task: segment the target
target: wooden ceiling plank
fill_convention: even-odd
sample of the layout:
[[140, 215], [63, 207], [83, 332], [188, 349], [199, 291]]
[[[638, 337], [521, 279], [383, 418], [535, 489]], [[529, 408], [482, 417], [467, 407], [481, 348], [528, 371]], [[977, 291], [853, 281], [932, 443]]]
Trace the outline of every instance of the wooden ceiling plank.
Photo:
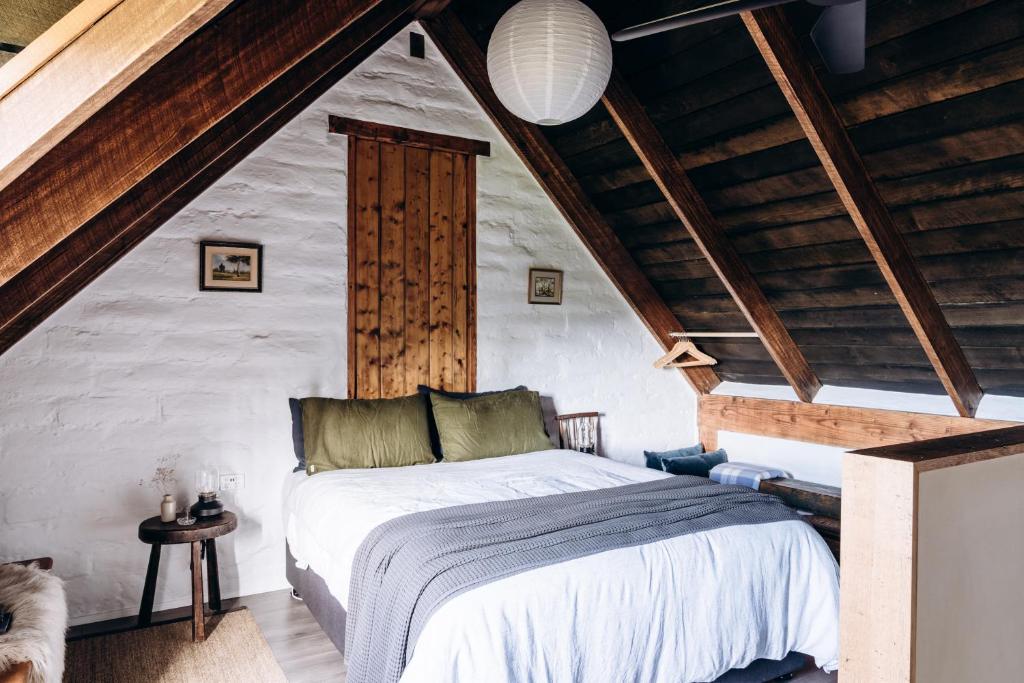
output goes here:
[[982, 395], [977, 379], [902, 235], [850, 138], [839, 115], [810, 64], [804, 57], [783, 11], [779, 7], [742, 13], [743, 20], [851, 217], [878, 265], [959, 413], [966, 417], [974, 417]]
[[642, 105], [622, 77], [615, 71], [605, 92], [602, 101], [671, 207], [725, 286], [800, 399], [810, 403], [822, 385], [746, 266], [690, 180], [685, 171], [648, 116]]
[[[176, 153], [160, 167], [89, 220], [83, 226], [46, 253], [48, 257], [34, 261], [0, 286], [0, 353], [4, 352], [32, 329], [267, 139], [412, 20], [418, 3], [405, 0], [384, 0], [360, 15], [319, 49], [314, 51], [260, 91], [259, 96], [240, 107]], [[189, 52], [194, 44], [189, 41], [181, 49]], [[177, 59], [174, 52], [167, 59]]]
[[[434, 19], [424, 22], [425, 29], [482, 107], [572, 227], [596, 260], [661, 345], [667, 350], [676, 342], [669, 334], [680, 331], [680, 323], [645, 276], [599, 212], [593, 205], [575, 177], [538, 127], [514, 116], [499, 101], [491, 88], [487, 72], [485, 55], [459, 18], [449, 9]], [[715, 372], [707, 366], [683, 369], [684, 376], [699, 393], [707, 393], [721, 382]]]

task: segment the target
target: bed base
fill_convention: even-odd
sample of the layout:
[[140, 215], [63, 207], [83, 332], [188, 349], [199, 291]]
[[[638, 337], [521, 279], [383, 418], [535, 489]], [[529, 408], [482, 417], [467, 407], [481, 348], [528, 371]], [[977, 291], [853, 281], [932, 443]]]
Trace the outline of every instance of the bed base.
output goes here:
[[[345, 626], [347, 615], [339, 601], [331, 595], [324, 580], [310, 568], [303, 570], [296, 567], [295, 561], [286, 542], [286, 576], [293, 589], [293, 593], [302, 599], [318, 623], [341, 654], [345, 652]], [[712, 683], [766, 683], [773, 681], [787, 679], [806, 665], [807, 657], [793, 651], [782, 660], [756, 660], [744, 669], [733, 669]]]

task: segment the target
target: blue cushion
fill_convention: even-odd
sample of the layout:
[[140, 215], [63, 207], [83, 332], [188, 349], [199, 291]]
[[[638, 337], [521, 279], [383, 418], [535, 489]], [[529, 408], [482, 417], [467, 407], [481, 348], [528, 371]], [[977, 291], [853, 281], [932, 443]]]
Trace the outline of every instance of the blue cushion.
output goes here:
[[699, 443], [691, 447], [661, 452], [648, 451], [644, 451], [646, 462], [646, 467], [664, 471], [663, 461], [668, 458], [687, 456], [691, 456], [703, 453], [704, 449], [702, 444]]
[[294, 453], [298, 463], [293, 472], [305, 471], [306, 467], [306, 460], [304, 446], [304, 438], [302, 418], [302, 410], [300, 400], [295, 398], [289, 398], [289, 405], [292, 421], [292, 436]]
[[726, 462], [727, 458], [724, 448], [713, 452], [665, 459], [662, 462], [665, 472], [676, 475], [687, 475], [708, 477], [711, 469], [715, 466]]

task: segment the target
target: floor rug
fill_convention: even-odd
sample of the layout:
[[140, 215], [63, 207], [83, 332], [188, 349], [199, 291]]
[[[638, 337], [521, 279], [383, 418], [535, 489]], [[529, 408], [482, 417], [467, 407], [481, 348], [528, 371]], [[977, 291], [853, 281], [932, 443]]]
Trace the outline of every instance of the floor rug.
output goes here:
[[222, 683], [288, 683], [256, 622], [248, 610], [242, 609], [207, 619], [207, 639], [200, 644], [191, 641], [191, 622], [184, 621], [69, 642], [67, 649], [64, 683], [193, 683], [211, 681]]

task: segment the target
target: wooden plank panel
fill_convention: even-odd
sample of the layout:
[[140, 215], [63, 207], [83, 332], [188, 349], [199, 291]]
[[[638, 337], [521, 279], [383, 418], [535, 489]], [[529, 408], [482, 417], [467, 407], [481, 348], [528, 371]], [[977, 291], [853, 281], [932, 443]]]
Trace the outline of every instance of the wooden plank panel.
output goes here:
[[468, 342], [466, 365], [466, 391], [473, 392], [477, 391], [477, 281], [476, 232], [477, 214], [476, 206], [477, 198], [477, 158], [473, 156], [468, 159], [466, 190], [467, 198], [467, 257], [467, 309], [465, 334]]
[[700, 397], [699, 418], [702, 435], [723, 430], [849, 448], [867, 448], [1015, 426], [1012, 422], [820, 404], [807, 404], [791, 401], [708, 395]]
[[[486, 60], [482, 50], [456, 15], [448, 10], [433, 20], [422, 23], [453, 68], [573, 228], [595, 259], [665, 350], [675, 343], [670, 333], [680, 331], [680, 324], [591, 202], [575, 177], [538, 127], [517, 118], [504, 108], [491, 88], [487, 74]], [[684, 375], [699, 393], [709, 391], [720, 383], [714, 371], [707, 367], [685, 369]]]
[[356, 141], [350, 138], [347, 142], [347, 264], [347, 326], [346, 330], [347, 350], [347, 398], [356, 398], [358, 389], [357, 375], [358, 357], [357, 343], [359, 336], [357, 332], [357, 277], [359, 260], [358, 255], [361, 243], [358, 237], [357, 225], [356, 178], [357, 166]]
[[763, 55], [854, 222], [879, 266], [943, 384], [961, 415], [974, 416], [983, 392], [976, 378], [893, 219], [845, 130], [842, 120], [829, 99], [815, 73], [803, 57], [784, 14], [776, 7], [741, 15], [743, 20]]
[[469, 225], [468, 227], [470, 197], [467, 188], [470, 157], [464, 154], [453, 154], [453, 163], [452, 266], [452, 318], [453, 372], [452, 389], [459, 391], [468, 391], [468, 352], [470, 331], [468, 320], [469, 304], [468, 300], [469, 290]]
[[424, 149], [411, 148], [406, 150], [405, 271], [405, 394], [415, 393], [418, 384], [430, 384], [429, 326], [430, 322], [429, 222], [430, 152]]
[[811, 402], [821, 385], [797, 346], [768, 302], [760, 288], [689, 179], [681, 165], [663, 140], [632, 91], [617, 72], [613, 74], [602, 101], [683, 224], [719, 277], [801, 400]]
[[380, 209], [381, 213], [380, 230], [380, 342], [381, 398], [392, 398], [405, 395], [405, 283], [405, 147], [396, 144], [380, 143]]
[[356, 380], [354, 398], [381, 398], [380, 299], [379, 293], [380, 281], [380, 143], [351, 137], [350, 144], [356, 145], [355, 169], [349, 173], [354, 180], [355, 220], [356, 251], [357, 257], [355, 276], [355, 362]]
[[429, 192], [430, 242], [430, 370], [431, 386], [444, 389], [452, 389], [454, 376], [452, 328], [452, 218], [453, 200], [452, 171], [453, 161], [451, 153], [434, 151], [430, 156], [430, 188]]

